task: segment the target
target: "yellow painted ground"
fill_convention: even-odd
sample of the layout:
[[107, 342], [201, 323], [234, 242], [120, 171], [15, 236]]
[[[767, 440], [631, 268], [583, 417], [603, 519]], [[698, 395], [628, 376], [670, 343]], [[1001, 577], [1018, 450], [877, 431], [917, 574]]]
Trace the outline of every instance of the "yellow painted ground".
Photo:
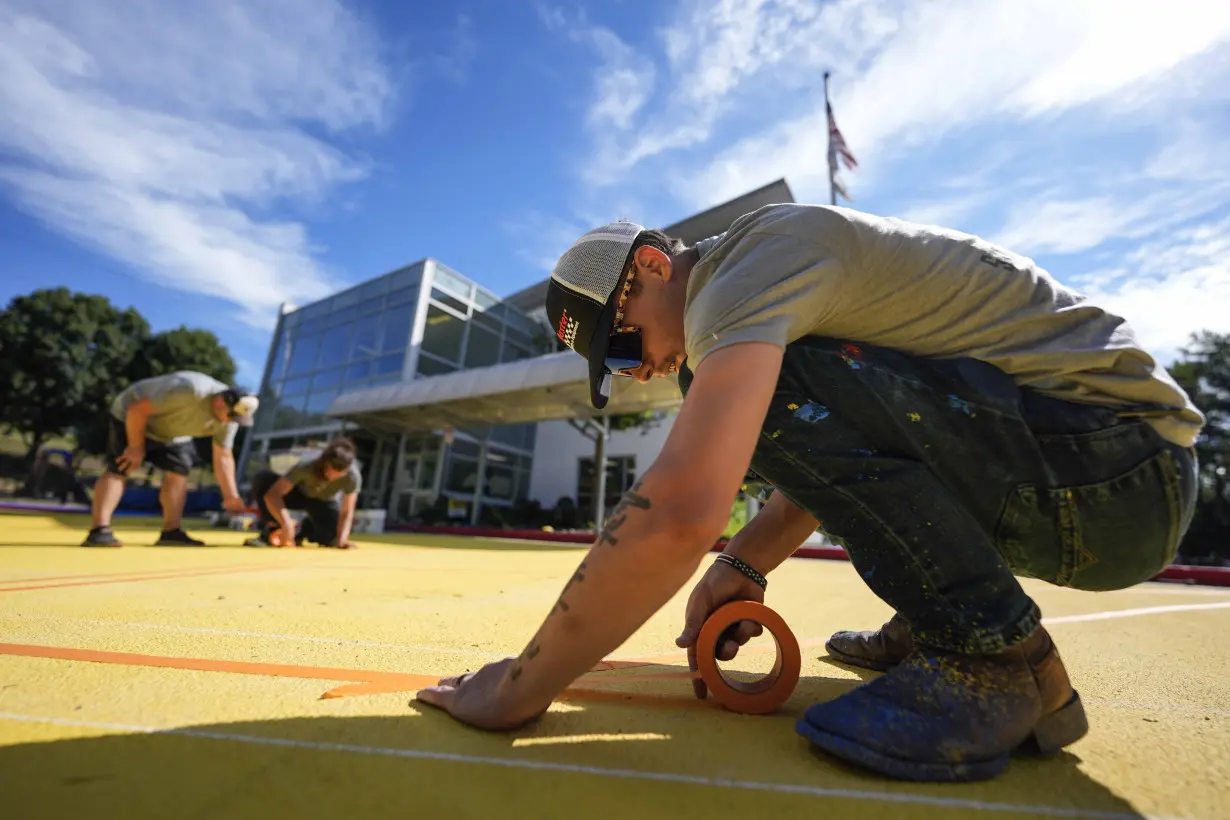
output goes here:
[[[519, 651], [582, 557], [579, 547], [417, 536], [369, 537], [358, 551], [243, 549], [242, 533], [194, 528], [217, 549], [154, 548], [156, 522], [120, 518], [118, 532], [130, 545], [120, 550], [81, 550], [84, 517], [0, 514], [0, 816], [7, 818], [472, 818], [655, 818], [659, 817], [890, 818], [1017, 816], [1227, 818], [1230, 803], [1230, 591], [1152, 583], [1111, 595], [1077, 593], [1031, 582], [1092, 720], [1091, 734], [1065, 754], [1047, 761], [1015, 760], [1006, 774], [989, 783], [951, 786], [901, 784], [878, 778], [812, 753], [792, 725], [803, 709], [860, 683], [852, 671], [824, 662], [823, 639], [836, 629], [877, 627], [889, 613], [845, 563], [794, 559], [772, 576], [767, 603], [783, 615], [804, 647], [803, 679], [786, 707], [773, 717], [744, 717], [692, 699], [687, 681], [591, 684], [629, 696], [568, 698], [532, 727], [510, 735], [468, 731], [441, 713], [411, 705], [412, 692], [320, 699], [349, 680], [151, 667], [149, 658], [176, 665], [228, 662], [443, 676]], [[686, 663], [675, 644], [687, 588], [616, 653], [615, 658], [660, 657], [657, 672]], [[743, 655], [734, 667], [764, 672], [772, 656], [764, 650]], [[35, 646], [57, 657], [29, 657]], [[64, 659], [75, 651], [95, 660]]]

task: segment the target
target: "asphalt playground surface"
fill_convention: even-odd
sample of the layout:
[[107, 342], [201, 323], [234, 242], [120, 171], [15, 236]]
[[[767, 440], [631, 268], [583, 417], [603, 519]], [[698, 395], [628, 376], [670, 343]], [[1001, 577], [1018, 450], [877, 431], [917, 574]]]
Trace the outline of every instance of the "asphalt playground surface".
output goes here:
[[[5, 818], [249, 818], [294, 817], [584, 818], [731, 817], [814, 818], [1117, 817], [1230, 818], [1230, 589], [1153, 582], [1115, 593], [1079, 593], [1027, 580], [1090, 714], [1091, 733], [1060, 755], [1042, 760], [1017, 759], [993, 782], [925, 786], [891, 781], [814, 753], [792, 727], [807, 705], [845, 692], [871, 674], [826, 661], [823, 640], [839, 628], [875, 628], [891, 614], [844, 562], [795, 558], [771, 575], [766, 604], [783, 616], [802, 647], [802, 676], [790, 700], [771, 716], [745, 716], [692, 696], [684, 653], [675, 646], [689, 585], [611, 657], [645, 664], [586, 674], [538, 723], [509, 734], [474, 731], [411, 699], [418, 687], [520, 651], [583, 557], [583, 546], [424, 535], [359, 536], [360, 550], [245, 548], [245, 533], [189, 525], [210, 548], [158, 548], [156, 519], [119, 518], [116, 531], [129, 545], [115, 550], [78, 548], [88, 524], [85, 515], [0, 514], [0, 804]], [[772, 642], [765, 636], [727, 667], [762, 674], [773, 662]]]

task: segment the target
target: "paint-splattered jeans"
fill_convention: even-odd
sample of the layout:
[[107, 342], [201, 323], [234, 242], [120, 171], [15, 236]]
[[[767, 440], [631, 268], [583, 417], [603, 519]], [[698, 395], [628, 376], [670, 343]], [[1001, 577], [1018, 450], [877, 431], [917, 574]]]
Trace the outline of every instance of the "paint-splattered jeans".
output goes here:
[[880, 348], [812, 337], [790, 345], [751, 467], [754, 472], [820, 521], [823, 531], [843, 543], [857, 571], [873, 591], [912, 624], [917, 642], [961, 652], [992, 653], [1029, 637], [1042, 615], [1013, 575], [1084, 590], [1120, 589], [1148, 579], [1171, 562], [1192, 518], [1196, 484], [1195, 453], [1164, 441], [1146, 422], [1118, 417], [1114, 410], [1059, 401], [1019, 387], [1000, 369], [972, 359], [921, 359]]

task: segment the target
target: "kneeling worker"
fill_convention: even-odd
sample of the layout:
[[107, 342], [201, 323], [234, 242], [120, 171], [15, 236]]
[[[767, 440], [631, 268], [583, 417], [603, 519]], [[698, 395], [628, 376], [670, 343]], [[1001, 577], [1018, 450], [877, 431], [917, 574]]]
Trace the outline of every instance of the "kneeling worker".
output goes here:
[[[1089, 592], [1129, 588], [1154, 576], [1172, 560], [1191, 523], [1199, 486], [1195, 444], [1207, 419], [1121, 317], [1062, 284], [1028, 258], [969, 234], [834, 207], [787, 204], [765, 206], [735, 220], [728, 231], [692, 246], [629, 222], [612, 223], [580, 237], [552, 272], [545, 308], [558, 337], [589, 362], [591, 404], [605, 407], [617, 374], [644, 381], [678, 371], [684, 402], [657, 459], [626, 494], [521, 655], [421, 690], [416, 698], [476, 727], [505, 730], [536, 719], [576, 679], [625, 642], [688, 583], [728, 522], [731, 504], [749, 468], [775, 488], [767, 504], [711, 564], [692, 592], [677, 644], [696, 657], [698, 633], [711, 613], [729, 600], [763, 601], [770, 572], [791, 572], [786, 560], [818, 526], [843, 542], [859, 581], [896, 612], [882, 630], [840, 630], [829, 639], [828, 653], [847, 664], [888, 671], [841, 695], [811, 704], [794, 728], [826, 754], [897, 779], [978, 781], [1001, 773], [1014, 750], [1054, 752], [1085, 736], [1088, 719], [1036, 603], [1016, 575]], [[759, 626], [746, 622], [716, 653], [728, 661]]]
[[157, 546], [201, 546], [205, 543], [189, 536], [180, 526], [187, 493], [187, 476], [196, 460], [193, 438], [212, 436], [213, 469], [223, 493], [223, 507], [230, 512], [240, 512], [245, 508], [237, 490], [233, 445], [239, 426], [251, 427], [259, 404], [258, 398], [197, 371], [181, 371], [138, 381], [119, 393], [112, 402], [105, 471], [94, 489], [92, 527], [82, 545], [88, 547], [118, 547], [123, 545], [110, 530], [110, 519], [122, 496], [127, 475], [146, 461], [165, 472], [160, 494], [164, 522]]
[[[260, 510], [261, 535], [244, 542], [248, 546], [287, 546], [293, 541], [297, 546], [307, 539], [323, 546], [349, 549], [355, 546], [349, 539], [362, 480], [355, 459], [355, 446], [348, 438], [340, 438], [329, 443], [316, 459], [295, 466], [283, 477], [270, 470], [261, 471], [253, 480], [252, 493]], [[290, 509], [306, 511], [307, 515], [301, 531], [296, 534], [296, 524], [289, 514]]]

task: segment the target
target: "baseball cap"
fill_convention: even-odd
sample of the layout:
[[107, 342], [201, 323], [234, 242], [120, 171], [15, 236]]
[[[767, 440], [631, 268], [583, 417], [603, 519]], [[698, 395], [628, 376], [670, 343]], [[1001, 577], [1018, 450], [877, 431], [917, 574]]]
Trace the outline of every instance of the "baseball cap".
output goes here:
[[621, 220], [590, 230], [577, 239], [561, 256], [550, 276], [546, 298], [546, 314], [557, 338], [588, 361], [591, 405], [601, 410], [609, 400], [612, 374], [640, 364], [612, 350], [612, 333], [617, 305], [617, 287], [635, 241], [645, 228], [638, 224]]
[[232, 387], [223, 392], [223, 396], [229, 411], [230, 420], [237, 422], [241, 427], [251, 427], [254, 422], [254, 418], [259, 406], [259, 399], [248, 391], [241, 388]]

